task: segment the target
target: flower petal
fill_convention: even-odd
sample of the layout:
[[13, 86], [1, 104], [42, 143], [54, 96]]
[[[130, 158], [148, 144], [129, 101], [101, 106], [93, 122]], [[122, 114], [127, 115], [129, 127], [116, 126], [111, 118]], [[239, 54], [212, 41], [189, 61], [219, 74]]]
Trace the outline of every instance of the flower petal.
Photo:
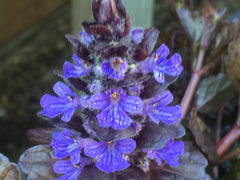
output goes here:
[[101, 66], [102, 70], [103, 73], [106, 74], [110, 74], [114, 73], [114, 71], [111, 66], [111, 63], [109, 62], [103, 62]]
[[66, 60], [63, 66], [64, 76], [66, 78], [72, 77], [75, 78], [82, 76], [84, 76], [88, 71], [82, 66], [76, 66], [67, 61]]
[[158, 56], [158, 60], [156, 61], [164, 61], [167, 57], [169, 54], [169, 49], [164, 43], [157, 49], [156, 53]]
[[55, 140], [59, 142], [62, 142], [68, 144], [72, 144], [74, 142], [72, 137], [70, 137], [74, 135], [70, 130], [66, 129], [65, 129], [64, 130], [59, 133], [60, 132], [56, 132], [52, 134], [53, 138], [53, 140]]
[[126, 112], [122, 110], [119, 106], [109, 106], [109, 107], [102, 110], [102, 112], [97, 115], [98, 120], [101, 127], [105, 127], [106, 128], [111, 126], [114, 129], [123, 129], [131, 125], [132, 120], [126, 113]]
[[164, 63], [164, 67], [162, 64], [163, 71], [167, 74], [171, 75], [172, 76], [176, 76], [180, 75], [181, 71], [182, 73], [183, 67], [180, 65], [182, 60], [181, 59], [180, 55], [177, 53], [175, 53], [169, 60]]
[[119, 152], [120, 153], [128, 154], [132, 152], [135, 148], [136, 147], [136, 143], [135, 140], [128, 138], [130, 139], [124, 139], [115, 141], [114, 144], [114, 150]]
[[80, 152], [81, 154], [81, 149], [79, 148], [77, 149], [75, 149], [75, 150], [71, 152], [71, 163], [74, 164], [79, 164], [81, 159], [81, 157]]
[[77, 180], [78, 176], [79, 176], [85, 164], [80, 164], [78, 167], [74, 167], [70, 161], [66, 160], [61, 160], [63, 161], [57, 161], [54, 165], [54, 172], [57, 173], [61, 174], [65, 173], [66, 174], [60, 177], [55, 179], [56, 180]]
[[72, 165], [71, 161], [67, 160], [59, 160], [61, 161], [56, 161], [54, 165], [54, 172], [62, 174], [63, 173], [70, 173], [74, 171], [75, 169], [76, 168]]
[[65, 112], [61, 118], [61, 120], [65, 122], [69, 122], [71, 119], [71, 118], [73, 115], [75, 111], [75, 109], [70, 109], [66, 111]]
[[148, 149], [147, 154], [150, 160], [151, 159], [152, 160], [156, 158], [157, 162], [159, 166], [162, 164], [161, 157], [160, 156], [156, 156], [156, 154], [158, 150], [149, 150]]
[[165, 81], [165, 78], [163, 73], [160, 71], [155, 69], [153, 70], [154, 76], [157, 82], [162, 83], [166, 82]]
[[112, 128], [117, 130], [119, 129], [123, 129], [129, 127], [132, 121], [132, 119], [127, 115], [125, 111], [124, 111], [119, 107], [115, 107], [112, 112], [112, 113], [109, 113], [109, 117], [112, 114], [113, 114], [113, 118], [114, 118], [112, 122]]
[[162, 162], [161, 157], [157, 155], [156, 154], [156, 159], [159, 167], [160, 165], [161, 167]]
[[119, 153], [112, 151], [106, 151], [101, 158], [98, 163], [97, 163], [94, 165], [102, 171], [103, 171], [107, 173], [123, 170], [127, 168], [130, 164], [124, 159], [123, 158], [120, 153]]
[[107, 128], [112, 126], [112, 122], [114, 118], [112, 108], [111, 110], [111, 106], [109, 107], [108, 107], [101, 111], [102, 112], [98, 114], [97, 117], [99, 123], [101, 127]]
[[182, 154], [184, 150], [184, 143], [181, 141], [177, 141], [179, 142], [176, 142], [157, 151], [156, 155], [160, 158], [160, 157], [166, 161], [170, 166], [178, 166], [179, 164], [178, 160], [178, 156]]
[[91, 45], [93, 43], [94, 39], [93, 35], [86, 33], [88, 32], [83, 31], [82, 30], [79, 34], [81, 41], [81, 42], [87, 46]]
[[167, 124], [178, 123], [178, 120], [181, 119], [182, 115], [182, 111], [180, 106], [179, 105], [175, 105], [175, 106], [162, 107], [158, 107], [150, 109], [148, 114], [151, 119], [156, 123], [160, 122], [159, 121], [159, 120]]
[[55, 84], [53, 88], [53, 91], [60, 97], [65, 100], [67, 100], [69, 95], [74, 97], [76, 96], [75, 94], [66, 84], [59, 81], [56, 83]]
[[138, 64], [138, 70], [144, 74], [146, 74], [153, 71], [155, 63], [154, 60], [154, 53], [153, 55], [147, 58], [143, 61], [139, 63]]
[[157, 106], [162, 107], [160, 106], [165, 106], [172, 102], [173, 100], [173, 96], [170, 91], [166, 90], [168, 91], [165, 91], [154, 97], [148, 102], [151, 103], [157, 103]]
[[40, 103], [43, 109], [44, 108], [48, 107], [52, 104], [59, 104], [64, 102], [59, 98], [56, 97], [49, 94], [45, 94], [44, 97], [43, 95], [40, 101]]
[[156, 150], [148, 150], [147, 153], [149, 158], [153, 160], [156, 156], [155, 151]]
[[91, 97], [88, 101], [89, 104], [91, 108], [96, 109], [103, 109], [107, 107], [110, 103], [110, 99], [108, 95], [103, 94], [99, 93], [96, 93], [98, 94], [95, 94], [92, 96]]
[[94, 143], [87, 144], [84, 149], [84, 151], [85, 155], [90, 157], [95, 158], [97, 156], [101, 155], [106, 151], [108, 147], [107, 142], [92, 142]]
[[76, 54], [74, 53], [72, 57], [73, 60], [77, 66], [83, 67], [83, 64], [80, 57]]
[[131, 30], [129, 36], [130, 40], [137, 44], [139, 44], [142, 40], [143, 36], [144, 32], [143, 34], [143, 29], [141, 28], [138, 28]]
[[66, 110], [66, 106], [64, 101], [56, 97], [49, 94], [46, 94], [41, 98], [40, 103], [43, 109], [42, 114], [51, 118], [55, 117], [61, 114]]
[[126, 97], [121, 99], [120, 103], [119, 101], [120, 106], [124, 109], [123, 110], [132, 114], [140, 113], [143, 107], [143, 103], [140, 97], [136, 96], [130, 96], [130, 95]]

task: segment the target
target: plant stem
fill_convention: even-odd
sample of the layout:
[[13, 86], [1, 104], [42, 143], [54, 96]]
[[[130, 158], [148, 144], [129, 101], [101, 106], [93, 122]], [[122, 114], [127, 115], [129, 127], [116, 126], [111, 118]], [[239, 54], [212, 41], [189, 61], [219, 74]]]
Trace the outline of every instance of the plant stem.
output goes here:
[[239, 98], [238, 105], [238, 115], [236, 123], [236, 125], [227, 133], [216, 146], [216, 150], [219, 157], [223, 155], [226, 151], [233, 143], [239, 139], [240, 139], [240, 96], [237, 98]]
[[151, 180], [157, 180], [155, 176], [154, 175], [150, 169], [148, 172], [147, 170], [147, 173]]
[[190, 104], [197, 87], [198, 84], [201, 78], [201, 73], [198, 72], [200, 71], [202, 66], [205, 53], [205, 48], [201, 48], [199, 53], [196, 66], [194, 70], [191, 78], [187, 88], [180, 104], [180, 105], [182, 108], [182, 117], [183, 119], [186, 115], [188, 111], [189, 107]]
[[220, 140], [220, 136], [221, 128], [222, 121], [222, 117], [224, 110], [224, 106], [222, 106], [219, 110], [216, 124], [216, 128], [215, 141], [216, 145]]
[[240, 126], [239, 126], [236, 124], [231, 131], [229, 131], [225, 137], [221, 139], [221, 140], [216, 146], [216, 150], [219, 157], [223, 155], [228, 148], [237, 140], [240, 138]]
[[240, 91], [238, 94], [239, 98], [238, 96], [238, 112], [237, 123], [236, 121], [237, 126], [240, 126]]
[[240, 155], [240, 148], [238, 148], [234, 150], [225, 155], [221, 158], [221, 163], [222, 163], [231, 159], [232, 159], [237, 156]]

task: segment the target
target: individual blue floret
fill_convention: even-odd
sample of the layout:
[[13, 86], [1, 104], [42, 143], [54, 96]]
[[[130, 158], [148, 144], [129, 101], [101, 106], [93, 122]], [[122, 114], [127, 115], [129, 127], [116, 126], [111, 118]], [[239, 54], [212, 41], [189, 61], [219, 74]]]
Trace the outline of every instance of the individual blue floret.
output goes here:
[[142, 100], [137, 96], [126, 95], [126, 94], [123, 89], [109, 89], [106, 94], [99, 93], [95, 94], [90, 98], [88, 102], [90, 107], [94, 109], [102, 109], [102, 110], [97, 116], [100, 126], [107, 128], [107, 127], [111, 127], [114, 129], [123, 129], [127, 127], [131, 124], [132, 120], [133, 119], [129, 117], [126, 112], [128, 112], [132, 114], [140, 113], [142, 109], [143, 105]]
[[128, 66], [126, 65], [128, 64], [119, 57], [113, 57], [115, 58], [111, 58], [109, 62], [103, 62], [101, 66], [102, 70], [103, 73], [109, 75], [108, 78], [113, 79], [123, 79]]
[[144, 33], [143, 29], [141, 28], [134, 28], [136, 29], [132, 29], [130, 32], [129, 37], [134, 43], [138, 44], [142, 41]]
[[54, 167], [54, 172], [60, 174], [65, 174], [58, 178], [55, 178], [55, 180], [77, 180], [78, 177], [81, 173], [84, 166], [88, 164], [88, 162], [86, 158], [81, 158], [81, 161], [77, 164], [72, 164], [71, 161], [67, 160], [60, 160], [55, 162]]
[[85, 155], [90, 157], [99, 159], [99, 161], [94, 165], [102, 171], [108, 173], [123, 170], [127, 168], [130, 164], [123, 158], [121, 154], [128, 154], [132, 152], [135, 148], [136, 146], [136, 142], [132, 139], [123, 139], [121, 140], [120, 140], [105, 142], [104, 141], [91, 143], [86, 145], [85, 150], [84, 148]]
[[92, 44], [93, 44], [93, 43], [95, 39], [93, 35], [89, 34], [85, 31], [81, 31], [79, 34], [81, 42], [85, 45], [88, 46]]
[[151, 55], [151, 56], [141, 63], [139, 65], [139, 69], [142, 73], [146, 73], [153, 72], [155, 78], [157, 82], [162, 83], [166, 82], [165, 81], [164, 73], [174, 77], [180, 75], [181, 71], [182, 73], [183, 67], [179, 64], [181, 64], [182, 60], [179, 54], [177, 53], [173, 54], [167, 61], [166, 59], [169, 54], [169, 50], [167, 46], [164, 44], [162, 44], [156, 52]]
[[52, 140], [50, 145], [51, 145], [55, 153], [54, 152], [54, 157], [58, 159], [62, 159], [65, 158], [70, 155], [72, 164], [78, 164], [80, 161], [80, 157], [81, 149], [83, 149], [84, 148], [86, 144], [90, 143], [94, 140], [92, 140], [88, 138], [82, 138], [78, 136], [75, 135], [72, 131], [65, 129], [59, 133], [57, 132], [53, 133], [53, 140]]
[[154, 97], [149, 100], [144, 102], [143, 113], [148, 115], [153, 122], [158, 123], [161, 121], [167, 124], [178, 123], [178, 120], [182, 118], [182, 110], [180, 106], [178, 105], [170, 106], [166, 106], [173, 101], [173, 97], [171, 93], [169, 91], [165, 91], [160, 94]]
[[67, 85], [63, 83], [58, 81], [55, 85], [54, 84], [53, 91], [60, 97], [56, 97], [49, 94], [46, 94], [41, 98], [40, 103], [43, 109], [42, 114], [51, 118], [53, 118], [61, 114], [63, 114], [64, 115], [60, 118], [65, 122], [71, 121], [70, 120], [76, 109], [82, 109], [83, 107], [81, 104], [81, 98], [76, 95]]
[[65, 61], [64, 66], [63, 64], [64, 77], [67, 78], [71, 77], [75, 78], [83, 76], [89, 73], [92, 69], [92, 65], [89, 64], [83, 61], [80, 57], [75, 54], [73, 54], [72, 58], [74, 61], [76, 65], [74, 65], [68, 61]]
[[177, 166], [179, 165], [178, 156], [182, 155], [184, 151], [184, 144], [182, 141], [178, 141], [174, 143], [174, 141], [175, 140], [171, 139], [166, 143], [166, 145], [164, 148], [156, 150], [144, 150], [142, 151], [147, 152], [149, 158], [152, 159], [156, 159], [159, 166], [162, 164], [162, 160], [161, 159], [165, 160], [170, 166]]

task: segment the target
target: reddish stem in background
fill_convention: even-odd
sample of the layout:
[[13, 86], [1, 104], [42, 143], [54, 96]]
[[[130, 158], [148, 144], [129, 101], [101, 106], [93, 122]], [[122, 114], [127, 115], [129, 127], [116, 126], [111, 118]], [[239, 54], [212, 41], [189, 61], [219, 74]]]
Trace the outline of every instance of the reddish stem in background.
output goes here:
[[198, 84], [201, 78], [202, 74], [198, 72], [200, 72], [202, 66], [205, 53], [205, 48], [201, 48], [200, 52], [199, 53], [196, 66], [189, 83], [181, 102], [180, 105], [182, 108], [182, 117], [183, 119], [186, 115], [188, 111], [189, 107], [190, 104], [197, 87]]
[[147, 171], [147, 173], [151, 180], [157, 180], [153, 173], [151, 172], [153, 171]]
[[222, 117], [224, 110], [224, 106], [222, 106], [219, 110], [216, 124], [216, 128], [215, 141], [216, 145], [220, 140], [220, 136], [221, 128], [222, 121]]
[[[203, 33], [201, 39], [200, 49], [197, 60], [195, 68], [193, 69], [193, 73], [187, 88], [180, 104], [180, 105], [182, 108], [182, 119], [185, 118], [186, 115], [188, 111], [189, 107], [190, 104], [197, 87], [200, 80], [203, 74], [201, 71], [203, 63], [206, 50], [208, 43], [210, 32], [210, 30], [207, 24], [205, 24]], [[180, 120], [181, 122], [181, 119]]]
[[216, 146], [216, 150], [219, 157], [222, 156], [231, 145], [240, 138], [240, 126], [236, 125], [235, 125], [233, 129], [227, 133], [227, 135], [223, 138], [221, 140]]
[[240, 155], [240, 148], [238, 148], [234, 150], [225, 155], [221, 158], [221, 163], [222, 163], [229, 160], [234, 158], [239, 155]]
[[236, 124], [231, 131], [228, 132], [222, 140], [221, 138], [221, 140], [216, 146], [216, 150], [219, 157], [223, 155], [226, 151], [233, 143], [239, 139], [240, 139], [240, 97], [239, 95], [238, 106], [238, 115], [237, 119]]

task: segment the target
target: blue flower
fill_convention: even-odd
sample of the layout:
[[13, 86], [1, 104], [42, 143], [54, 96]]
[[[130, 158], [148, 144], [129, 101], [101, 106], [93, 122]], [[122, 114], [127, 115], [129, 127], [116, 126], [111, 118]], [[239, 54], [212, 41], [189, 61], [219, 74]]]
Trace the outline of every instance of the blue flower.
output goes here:
[[58, 159], [62, 159], [70, 155], [72, 164], [78, 164], [80, 161], [80, 157], [81, 149], [85, 147], [85, 145], [94, 141], [88, 138], [82, 138], [75, 135], [72, 131], [65, 129], [59, 133], [57, 132], [53, 133], [53, 139], [50, 145], [51, 145], [54, 151], [55, 152], [54, 157]]
[[81, 42], [87, 46], [91, 45], [94, 41], [95, 39], [93, 35], [89, 34], [85, 31], [81, 31], [79, 34], [81, 41]]
[[136, 28], [132, 30], [131, 30], [129, 35], [130, 41], [131, 39], [134, 43], [138, 44], [142, 41], [144, 32], [142, 28]]
[[123, 79], [126, 71], [127, 69], [127, 63], [124, 61], [119, 57], [115, 57], [110, 59], [110, 62], [103, 62], [101, 66], [103, 73], [109, 75], [108, 78], [117, 79]]
[[64, 160], [56, 161], [54, 165], [54, 172], [60, 174], [65, 174], [58, 178], [55, 178], [55, 180], [77, 180], [78, 177], [81, 173], [84, 166], [88, 164], [87, 160], [84, 160], [87, 158], [81, 158], [81, 161], [77, 164], [72, 164], [71, 161], [67, 160]]
[[130, 164], [123, 158], [121, 154], [128, 154], [132, 152], [135, 148], [136, 146], [136, 142], [132, 139], [124, 139], [120, 140], [105, 142], [104, 141], [87, 144], [84, 150], [85, 155], [94, 158], [99, 159], [99, 161], [94, 165], [102, 171], [108, 173], [123, 170], [127, 168]]
[[148, 115], [150, 117], [153, 122], [158, 123], [161, 121], [167, 124], [178, 123], [178, 120], [182, 118], [182, 111], [180, 106], [179, 105], [171, 106], [165, 106], [172, 102], [173, 98], [172, 94], [168, 91], [165, 91], [160, 94], [156, 96], [145, 102], [144, 101], [143, 113]]
[[90, 98], [88, 102], [90, 107], [94, 109], [102, 109], [101, 114], [100, 112], [97, 116], [100, 126], [107, 128], [107, 127], [111, 127], [114, 129], [123, 129], [127, 127], [131, 124], [132, 120], [127, 114], [126, 112], [128, 112], [132, 114], [140, 113], [142, 109], [143, 105], [142, 100], [137, 96], [127, 96], [123, 89], [109, 89], [106, 94], [99, 93], [95, 94]]
[[180, 65], [182, 60], [179, 54], [177, 53], [173, 54], [167, 61], [166, 59], [169, 54], [169, 50], [167, 46], [164, 44], [162, 44], [159, 48], [159, 49], [143, 62], [139, 64], [139, 69], [142, 73], [146, 73], [153, 72], [155, 77], [156, 81], [160, 83], [164, 83], [165, 81], [164, 73], [174, 77], [180, 75], [183, 69], [184, 68]]
[[149, 158], [152, 159], [156, 159], [159, 166], [163, 163], [162, 162], [161, 159], [165, 160], [170, 166], [178, 166], [179, 164], [178, 160], [178, 156], [182, 155], [184, 150], [184, 144], [182, 141], [178, 141], [174, 143], [174, 141], [175, 140], [171, 139], [165, 144], [167, 145], [163, 148], [158, 150], [144, 150], [142, 151], [147, 152]]
[[58, 82], [54, 85], [53, 90], [59, 97], [60, 98], [50, 95], [51, 94], [46, 94], [41, 98], [40, 103], [43, 109], [42, 114], [43, 112], [43, 115], [53, 118], [63, 113], [63, 116], [60, 118], [65, 122], [71, 121], [70, 120], [76, 109], [80, 109], [82, 108], [81, 101], [82, 101], [80, 97], [79, 97], [65, 84], [61, 82]]
[[72, 58], [76, 64], [76, 66], [72, 64], [68, 61], [65, 61], [64, 65], [63, 66], [63, 70], [65, 74], [64, 73], [65, 78], [67, 78], [71, 77], [76, 78], [80, 76], [83, 76], [87, 74], [92, 70], [92, 66], [82, 60], [81, 59], [80, 57], [75, 54], [73, 54]]

